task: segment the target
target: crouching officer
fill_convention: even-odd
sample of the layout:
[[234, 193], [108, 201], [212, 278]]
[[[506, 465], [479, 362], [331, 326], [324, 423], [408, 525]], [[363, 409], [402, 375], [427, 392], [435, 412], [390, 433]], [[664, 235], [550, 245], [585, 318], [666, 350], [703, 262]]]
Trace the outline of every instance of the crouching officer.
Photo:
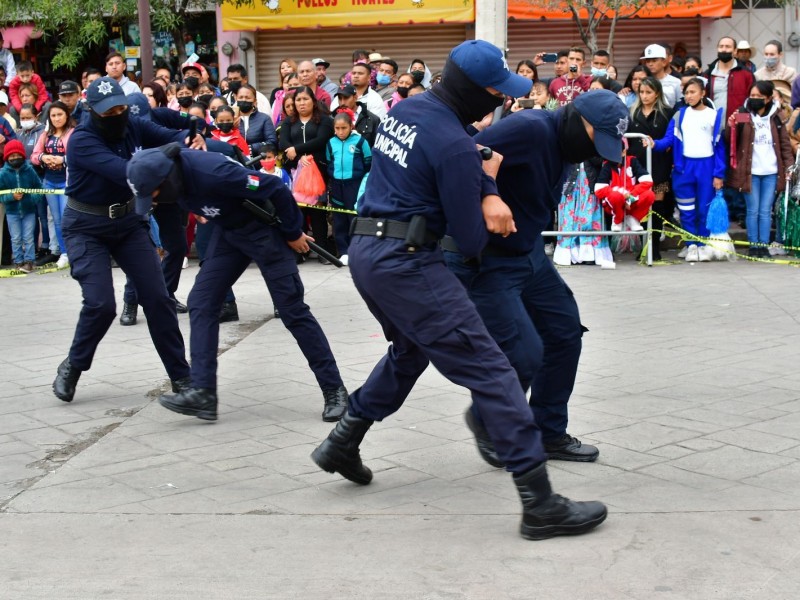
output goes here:
[[[504, 156], [496, 181], [501, 196], [513, 211], [518, 232], [505, 238], [492, 234], [479, 262], [467, 260], [450, 236], [441, 240], [448, 266], [462, 281], [489, 331], [518, 373], [523, 390], [531, 389], [530, 407], [541, 430], [544, 447], [550, 459], [591, 462], [597, 459], [600, 450], [568, 434], [568, 402], [574, 387], [581, 350], [583, 329], [574, 296], [545, 253], [542, 235], [560, 198], [566, 168], [599, 155], [615, 164], [621, 161], [622, 137], [628, 125], [628, 111], [615, 94], [604, 89], [583, 95], [557, 111], [522, 110], [485, 129], [474, 138], [477, 143], [491, 148]], [[502, 466], [482, 425], [477, 407], [473, 406], [466, 416], [482, 457], [493, 466]]]
[[[302, 232], [302, 217], [293, 197], [280, 178], [250, 170], [221, 154], [189, 151], [173, 143], [161, 149], [143, 151], [134, 156], [128, 167], [128, 183], [135, 192], [138, 213], [147, 214], [154, 199], [157, 203], [177, 203], [181, 208], [205, 217], [213, 226], [207, 252], [188, 299], [190, 320], [191, 386], [174, 395], [160, 397], [161, 404], [172, 411], [208, 420], [217, 419], [217, 358], [220, 310], [227, 292], [253, 260], [259, 268], [283, 323], [295, 338], [322, 390], [324, 400], [323, 421], [337, 421], [345, 411], [348, 396], [327, 339], [304, 299], [304, 289], [298, 273], [295, 253], [308, 252], [311, 239]], [[246, 201], [256, 205], [256, 211], [276, 218], [274, 227], [257, 218], [244, 205]]]
[[[62, 222], [64, 238], [70, 258], [71, 274], [82, 287], [83, 305], [68, 357], [59, 366], [53, 389], [56, 396], [66, 402], [72, 401], [80, 374], [90, 368], [97, 347], [114, 320], [116, 311], [111, 264], [112, 257], [136, 286], [153, 342], [176, 391], [188, 383], [189, 367], [186, 361], [184, 343], [179, 327], [174, 303], [169, 297], [161, 271], [160, 261], [150, 237], [148, 223], [133, 210], [133, 196], [125, 181], [127, 162], [136, 150], [185, 140], [187, 133], [171, 131], [138, 119], [129, 120], [128, 101], [119, 84], [111, 78], [104, 77], [94, 81], [87, 89], [88, 113], [72, 135], [66, 157], [69, 173], [66, 191], [68, 199]], [[204, 141], [198, 137], [191, 141], [194, 147], [205, 148]]]
[[501, 51], [487, 42], [475, 39], [457, 46], [448, 57], [440, 86], [395, 105], [376, 135], [371, 173], [353, 230], [349, 264], [354, 283], [392, 345], [360, 389], [352, 394], [346, 413], [325, 441], [312, 454], [312, 459], [325, 471], [336, 472], [355, 483], [368, 484], [373, 475], [360, 459], [359, 446], [370, 426], [397, 411], [430, 361], [447, 379], [470, 390], [499, 456], [513, 476], [523, 505], [521, 534], [529, 540], [589, 531], [606, 519], [606, 507], [598, 502], [574, 502], [551, 492], [541, 435], [514, 370], [486, 329], [460, 281], [447, 268], [437, 241], [448, 229], [465, 255], [477, 257], [488, 240], [487, 228], [501, 235], [513, 235], [515, 228], [510, 210], [499, 198], [494, 178], [500, 157], [485, 162], [483, 173], [481, 156], [464, 127], [502, 105], [504, 94], [518, 98], [530, 92], [531, 81], [510, 72]]

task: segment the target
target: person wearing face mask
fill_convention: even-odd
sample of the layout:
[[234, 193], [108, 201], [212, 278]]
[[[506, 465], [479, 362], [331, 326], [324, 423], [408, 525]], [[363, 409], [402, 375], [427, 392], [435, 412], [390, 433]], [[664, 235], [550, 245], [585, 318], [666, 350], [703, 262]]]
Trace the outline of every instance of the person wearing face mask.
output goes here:
[[[485, 162], [465, 128], [502, 105], [504, 96], [521, 97], [530, 91], [532, 81], [511, 72], [500, 49], [483, 40], [470, 40], [454, 48], [446, 61], [441, 82], [430, 91], [400, 103], [382, 123], [376, 141], [370, 175], [351, 234], [349, 265], [353, 281], [392, 345], [361, 388], [352, 394], [344, 416], [324, 442], [311, 454], [318, 467], [365, 486], [372, 480], [372, 472], [362, 463], [358, 447], [374, 421], [384, 420], [399, 409], [430, 362], [450, 381], [469, 389], [500, 459], [512, 474], [523, 504], [521, 535], [528, 539], [542, 539], [558, 535], [583, 533], [599, 525], [607, 515], [603, 504], [574, 502], [552, 493], [545, 464], [547, 456], [536, 424], [514, 369], [487, 331], [461, 283], [447, 268], [438, 241], [447, 230], [466, 259], [478, 259], [493, 232], [499, 238], [516, 236], [515, 216], [499, 196], [494, 177], [503, 158], [496, 153]], [[529, 137], [521, 146], [531, 146]]]
[[[598, 156], [615, 163], [621, 161], [622, 137], [628, 122], [628, 113], [623, 103], [609, 90], [597, 90], [580, 96], [555, 112], [522, 110], [482, 130], [475, 138], [476, 143], [489, 147], [504, 156], [497, 177], [498, 191], [514, 214], [517, 233], [507, 237], [491, 235], [478, 263], [466, 260], [452, 239], [447, 237], [441, 240], [448, 266], [462, 281], [487, 328], [514, 367], [523, 390], [531, 390], [530, 409], [541, 431], [544, 448], [550, 460], [594, 462], [600, 453], [596, 447], [582, 443], [567, 433], [568, 403], [575, 381], [581, 351], [583, 330], [575, 298], [546, 255], [541, 233], [548, 225], [571, 165]], [[484, 460], [496, 467], [503, 467], [475, 404], [465, 415]]]
[[396, 88], [391, 98], [387, 103], [387, 107], [391, 108], [401, 101], [407, 99], [411, 87], [415, 85], [415, 81], [410, 73], [403, 73], [398, 79]]
[[193, 147], [205, 149], [205, 142], [200, 135], [189, 141], [186, 131], [170, 131], [141, 118], [129, 119], [128, 100], [119, 84], [109, 76], [93, 81], [86, 90], [89, 115], [75, 130], [68, 147], [66, 161], [69, 166], [69, 178], [66, 189], [68, 199], [62, 220], [62, 232], [70, 259], [71, 275], [82, 287], [83, 305], [68, 356], [58, 367], [53, 389], [56, 396], [67, 403], [73, 400], [80, 374], [90, 368], [98, 345], [115, 319], [116, 307], [111, 262], [112, 257], [136, 286], [139, 301], [145, 312], [152, 340], [176, 391], [187, 385], [190, 371], [186, 360], [183, 340], [178, 324], [175, 302], [169, 296], [161, 270], [160, 261], [150, 237], [145, 219], [133, 211], [133, 196], [125, 178], [127, 165], [134, 152], [172, 142], [190, 142]]
[[182, 68], [183, 81], [192, 92], [193, 96], [197, 94], [202, 75], [199, 65], [195, 63], [186, 63]]
[[717, 47], [717, 58], [709, 66], [704, 75], [708, 82], [706, 88], [706, 95], [713, 102], [715, 107], [723, 110], [726, 121], [744, 102], [754, 81], [753, 74], [742, 67], [734, 56], [737, 41], [728, 35], [719, 39]]
[[[302, 231], [302, 216], [290, 191], [279, 178], [248, 169], [213, 153], [191, 152], [175, 144], [163, 149], [145, 150], [136, 154], [128, 165], [127, 178], [135, 194], [136, 211], [147, 215], [153, 202], [174, 204], [187, 211], [206, 216], [211, 228], [211, 239], [199, 273], [189, 296], [192, 364], [191, 385], [173, 395], [162, 395], [159, 400], [166, 409], [207, 420], [217, 420], [217, 361], [220, 310], [225, 294], [253, 261], [258, 265], [282, 322], [296, 340], [322, 391], [324, 405], [322, 417], [326, 421], [336, 421], [341, 417], [347, 402], [348, 395], [328, 342], [319, 324], [304, 301], [304, 290], [294, 255], [309, 250], [308, 237]], [[255, 218], [242, 204], [247, 200], [276, 215], [280, 222], [272, 226]]]
[[776, 192], [781, 193], [785, 190], [789, 174], [787, 169], [795, 163], [787, 129], [779, 113], [778, 107], [773, 100], [774, 86], [771, 81], [757, 81], [752, 87], [748, 98], [740, 110], [729, 118], [725, 136], [731, 147], [731, 156], [725, 184], [744, 193], [746, 208], [746, 220], [748, 241], [751, 245], [748, 249], [749, 256], [760, 258], [769, 257], [769, 248], [772, 212]]
[[[228, 90], [223, 95], [229, 106], [236, 106], [238, 93], [241, 88], [248, 85], [248, 77], [246, 68], [240, 64], [232, 64], [227, 69]], [[268, 98], [259, 91], [255, 91], [256, 101], [260, 111], [268, 115], [272, 113], [272, 106]]]
[[[48, 213], [47, 202], [45, 196], [41, 196], [37, 204], [37, 219], [35, 224], [34, 237], [38, 241], [41, 232], [41, 245], [36, 254], [35, 266], [41, 266], [57, 260], [59, 251], [57, 240], [54, 235], [51, 245], [50, 230], [48, 223]], [[33, 104], [23, 104], [20, 111], [20, 126], [17, 132], [17, 138], [23, 145], [25, 149], [25, 156], [31, 156], [45, 125], [38, 121], [38, 112]], [[44, 176], [44, 170], [40, 167], [34, 167], [35, 172], [40, 178]]]
[[755, 78], [757, 81], [766, 80], [772, 81], [777, 80], [782, 80], [792, 84], [797, 76], [797, 71], [782, 62], [783, 54], [783, 46], [781, 42], [773, 39], [767, 42], [764, 48], [764, 66], [755, 72]]
[[407, 71], [410, 75], [411, 74], [417, 84], [421, 84], [426, 90], [430, 87], [432, 75], [430, 70], [422, 59], [416, 58], [411, 61]]
[[[23, 192], [0, 194], [0, 202], [5, 209], [5, 215], [10, 233], [14, 268], [26, 273], [34, 272], [35, 244], [34, 230], [37, 217], [37, 204], [41, 204], [42, 195]], [[3, 149], [3, 159], [5, 163], [0, 170], [0, 189], [41, 189], [42, 185], [41, 180], [25, 157], [24, 145], [18, 140], [10, 140]]]
[[384, 57], [377, 67], [376, 76], [376, 84], [374, 89], [384, 102], [388, 102], [392, 97], [396, 88], [397, 73], [399, 68], [398, 64], [394, 60]]
[[246, 85], [241, 87], [237, 94], [236, 105], [239, 109], [239, 118], [238, 127], [241, 133], [250, 149], [250, 156], [258, 156], [264, 144], [277, 144], [277, 137], [272, 120], [268, 113], [262, 113], [258, 108], [257, 101], [257, 92], [252, 86]]

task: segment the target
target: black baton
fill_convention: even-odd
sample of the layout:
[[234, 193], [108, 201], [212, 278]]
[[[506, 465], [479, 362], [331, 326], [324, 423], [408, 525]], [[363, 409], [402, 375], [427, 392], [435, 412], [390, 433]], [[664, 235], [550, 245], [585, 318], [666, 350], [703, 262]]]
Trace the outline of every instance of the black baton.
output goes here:
[[[281, 223], [280, 218], [275, 214], [271, 213], [249, 200], [244, 200], [242, 206], [251, 213], [259, 220], [271, 226], [278, 227]], [[342, 268], [343, 264], [340, 260], [314, 242], [307, 240], [308, 246], [318, 254], [330, 262], [338, 268]]]
[[192, 116], [189, 121], [189, 142], [186, 146], [191, 146], [194, 138], [197, 134], [198, 124], [198, 117]]

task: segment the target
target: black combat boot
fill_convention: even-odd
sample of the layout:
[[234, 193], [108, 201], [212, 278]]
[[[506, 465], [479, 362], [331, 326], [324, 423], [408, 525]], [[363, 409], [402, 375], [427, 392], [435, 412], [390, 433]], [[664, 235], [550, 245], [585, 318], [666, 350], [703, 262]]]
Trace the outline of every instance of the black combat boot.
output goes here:
[[166, 408], [174, 412], [186, 415], [195, 416], [201, 419], [214, 421], [217, 420], [217, 396], [214, 390], [198, 388], [186, 387], [174, 395], [162, 395], [159, 399], [160, 404]]
[[125, 302], [123, 308], [119, 321], [121, 326], [131, 326], [137, 324], [138, 308], [138, 304]]
[[485, 428], [474, 416], [471, 409], [468, 409], [465, 414], [465, 419], [468, 427], [475, 437], [476, 445], [480, 455], [485, 462], [496, 468], [503, 468], [505, 465], [499, 458], [492, 442]]
[[552, 492], [544, 462], [530, 471], [514, 478], [523, 506], [521, 529], [521, 536], [530, 540], [542, 540], [561, 535], [575, 535], [588, 532], [604, 521], [607, 515], [607, 509], [602, 503], [594, 501], [586, 502], [576, 502]]
[[362, 485], [368, 485], [372, 478], [372, 471], [362, 463], [359, 451], [359, 446], [363, 438], [373, 421], [355, 417], [346, 412], [324, 442], [312, 452], [311, 458], [322, 469], [331, 473], [338, 472], [344, 477], [349, 480]]
[[328, 388], [322, 390], [324, 399], [324, 407], [322, 415], [322, 420], [326, 422], [335, 422], [340, 420], [346, 411], [348, 398], [347, 389], [343, 386], [336, 388]]
[[238, 307], [235, 301], [230, 302], [224, 302], [220, 313], [219, 322], [220, 323], [236, 321], [239, 321]]
[[191, 387], [191, 376], [187, 376], [182, 378], [174, 380], [171, 380], [171, 386], [172, 392], [176, 394], [182, 391]]
[[74, 396], [76, 389], [76, 385], [82, 372], [72, 366], [67, 357], [59, 366], [57, 370], [57, 376], [53, 384], [53, 390], [55, 395], [60, 399], [66, 402], [71, 402]]

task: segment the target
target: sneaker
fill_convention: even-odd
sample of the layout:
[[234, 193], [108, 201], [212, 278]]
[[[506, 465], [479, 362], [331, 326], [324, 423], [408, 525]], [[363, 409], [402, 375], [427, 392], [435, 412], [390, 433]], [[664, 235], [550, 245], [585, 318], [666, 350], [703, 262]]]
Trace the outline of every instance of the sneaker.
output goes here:
[[768, 250], [769, 255], [774, 256], [784, 256], [789, 255], [782, 244], [778, 242], [772, 242], [769, 247]]
[[711, 262], [713, 255], [713, 249], [706, 245], [698, 247], [698, 258], [700, 262]]
[[680, 258], [685, 258], [688, 252], [688, 246], [685, 246], [678, 252], [677, 257]]
[[339, 259], [343, 266], [347, 266], [349, 262], [349, 258], [347, 254], [343, 254], [345, 255], [341, 255]]
[[688, 245], [688, 247], [685, 259], [688, 262], [699, 262], [699, 255], [698, 246], [694, 244]]
[[622, 231], [622, 223], [612, 223], [610, 229], [613, 232], [618, 232]]
[[641, 222], [631, 215], [626, 215], [625, 219], [625, 223], [631, 231], [643, 231], [643, 227], [641, 224]]
[[544, 246], [544, 251], [547, 256], [552, 256], [554, 253], [555, 246], [553, 243], [549, 243]]
[[184, 269], [188, 268], [188, 257], [185, 257], [183, 258], [182, 269]]
[[58, 259], [56, 263], [56, 267], [59, 269], [65, 268], [65, 267], [69, 266], [69, 261], [68, 257], [66, 253], [62, 253]]

